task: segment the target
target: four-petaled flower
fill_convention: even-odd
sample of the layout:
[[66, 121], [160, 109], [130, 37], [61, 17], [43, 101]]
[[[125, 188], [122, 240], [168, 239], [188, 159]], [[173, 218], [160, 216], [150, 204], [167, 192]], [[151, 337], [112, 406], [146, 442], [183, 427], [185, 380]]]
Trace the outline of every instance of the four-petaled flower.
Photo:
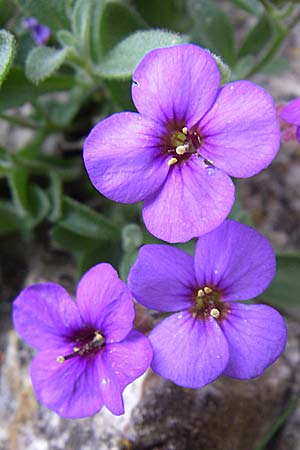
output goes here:
[[283, 108], [280, 114], [281, 119], [282, 119], [288, 123], [294, 125], [296, 128], [296, 137], [299, 142], [300, 142], [300, 99], [296, 98], [290, 102], [284, 107]]
[[115, 270], [108, 264], [103, 263], [93, 267], [85, 274], [79, 283], [75, 302], [61, 286], [53, 283], [38, 284], [25, 288], [16, 299], [13, 306], [13, 318], [15, 327], [19, 335], [29, 344], [39, 351], [31, 366], [31, 376], [34, 391], [39, 401], [62, 416], [68, 418], [78, 418], [93, 415], [105, 405], [113, 414], [119, 415], [124, 413], [122, 393], [126, 386], [145, 372], [151, 362], [152, 354], [151, 346], [147, 338], [139, 332], [132, 329], [135, 314], [132, 296], [125, 284], [119, 279]]
[[273, 278], [275, 271], [275, 257], [271, 246], [266, 239], [250, 227], [228, 220], [215, 230], [199, 238], [195, 252], [195, 258], [178, 249], [165, 245], [147, 245], [141, 248], [138, 258], [129, 275], [129, 287], [138, 301], [145, 306], [163, 312], [175, 312], [156, 326], [149, 336], [153, 349], [152, 369], [160, 375], [182, 386], [196, 388], [206, 385], [222, 374], [235, 378], [244, 379], [256, 377], [278, 358], [285, 346], [287, 335], [284, 320], [278, 312], [269, 306], [254, 304], [244, 304], [236, 301], [250, 299], [262, 293]]
[[31, 31], [32, 37], [35, 42], [38, 46], [42, 46], [48, 42], [51, 33], [49, 28], [45, 25], [41, 24], [33, 17], [29, 17], [29, 18], [24, 19], [23, 23], [24, 27], [28, 28]]
[[168, 242], [183, 242], [206, 233], [222, 223], [230, 211], [234, 200], [234, 186], [229, 176], [241, 178], [255, 175], [270, 164], [279, 149], [280, 137], [279, 125], [272, 99], [264, 89], [249, 81], [234, 81], [220, 87], [220, 72], [214, 59], [208, 51], [190, 43], [153, 50], [144, 57], [133, 74], [132, 95], [138, 113], [130, 112], [116, 113], [97, 124], [86, 139], [84, 147], [84, 162], [92, 183], [101, 193], [112, 200], [124, 203], [132, 203], [144, 200], [143, 215], [145, 225], [152, 234]]

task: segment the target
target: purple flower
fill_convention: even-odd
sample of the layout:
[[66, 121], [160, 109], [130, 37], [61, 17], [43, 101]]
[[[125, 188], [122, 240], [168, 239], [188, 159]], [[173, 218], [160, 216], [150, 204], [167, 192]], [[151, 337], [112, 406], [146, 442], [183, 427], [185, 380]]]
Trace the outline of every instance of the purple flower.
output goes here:
[[80, 281], [77, 290], [76, 303], [60, 285], [50, 283], [33, 285], [23, 290], [14, 302], [13, 317], [15, 327], [19, 335], [29, 344], [37, 349], [38, 353], [31, 365], [31, 375], [34, 392], [39, 401], [65, 418], [78, 418], [93, 415], [105, 405], [113, 414], [119, 415], [124, 413], [122, 394], [124, 388], [146, 370], [151, 362], [152, 350], [148, 339], [138, 331], [132, 330], [134, 315], [134, 304], [129, 290], [119, 278], [115, 270], [108, 264], [99, 264], [89, 270]]
[[277, 311], [267, 305], [245, 304], [236, 301], [250, 299], [262, 293], [273, 278], [275, 271], [275, 257], [271, 246], [266, 239], [250, 227], [228, 220], [215, 230], [199, 238], [196, 248], [194, 258], [181, 250], [164, 245], [147, 245], [141, 248], [138, 258], [129, 275], [129, 287], [138, 301], [145, 306], [159, 311], [174, 313], [157, 325], [149, 335], [153, 350], [152, 369], [160, 375], [182, 386], [194, 388], [202, 387], [222, 374], [235, 378], [244, 379], [256, 377], [278, 358], [286, 345], [286, 327], [283, 319]]
[[23, 22], [24, 27], [30, 29], [32, 36], [33, 40], [35, 41], [38, 46], [43, 46], [49, 40], [50, 36], [50, 30], [46, 25], [40, 24], [34, 17], [31, 17], [24, 19]]
[[185, 44], [172, 47], [156, 49], [147, 54], [133, 73], [132, 97], [139, 113], [130, 112], [116, 113], [97, 124], [86, 139], [84, 147], [84, 161], [92, 183], [101, 193], [112, 200], [124, 203], [132, 203], [144, 200], [143, 215], [145, 225], [152, 234], [168, 242], [183, 242], [206, 233], [222, 223], [231, 209], [234, 199], [234, 186], [229, 176], [241, 178], [256, 174], [269, 165], [278, 151], [280, 140], [279, 126], [275, 107], [269, 94], [262, 88], [248, 81], [229, 82], [220, 88], [220, 72], [214, 59], [208, 51], [191, 44]]
[[280, 116], [283, 120], [291, 124], [296, 126], [296, 137], [299, 142], [300, 142], [300, 99], [296, 98], [286, 105], [282, 110]]

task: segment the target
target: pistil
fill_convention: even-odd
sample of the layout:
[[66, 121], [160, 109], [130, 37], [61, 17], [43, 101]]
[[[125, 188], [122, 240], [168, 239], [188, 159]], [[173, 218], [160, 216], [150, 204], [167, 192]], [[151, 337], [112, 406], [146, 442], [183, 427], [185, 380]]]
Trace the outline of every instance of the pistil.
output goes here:
[[221, 293], [213, 288], [209, 286], [203, 286], [202, 288], [198, 289], [196, 294], [194, 306], [191, 309], [192, 316], [196, 319], [207, 319], [211, 317], [218, 320], [223, 320], [227, 314], [229, 310], [227, 303], [221, 302]]
[[93, 352], [97, 351], [101, 349], [105, 343], [105, 339], [103, 335], [97, 330], [94, 333], [94, 338], [80, 347], [74, 347], [72, 353], [63, 356], [61, 355], [57, 357], [57, 361], [58, 363], [62, 363], [76, 356], [82, 356], [87, 354]]

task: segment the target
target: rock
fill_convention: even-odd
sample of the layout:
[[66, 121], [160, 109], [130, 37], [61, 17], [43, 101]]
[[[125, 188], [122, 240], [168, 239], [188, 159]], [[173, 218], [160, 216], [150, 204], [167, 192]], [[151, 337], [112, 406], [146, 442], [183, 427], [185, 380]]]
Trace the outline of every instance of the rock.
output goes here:
[[[128, 433], [131, 438], [131, 450], [249, 450], [254, 450], [263, 437], [271, 428], [276, 419], [281, 413], [289, 398], [290, 386], [293, 379], [293, 371], [286, 359], [282, 357], [260, 377], [254, 380], [240, 381], [222, 377], [213, 383], [201, 389], [194, 390], [181, 388], [153, 374], [148, 376], [144, 384], [144, 396], [133, 412], [131, 427]], [[299, 447], [285, 447], [291, 450], [295, 450]]]
[[0, 423], [6, 424], [0, 428], [0, 450], [63, 450], [67, 449], [78, 450], [116, 450], [120, 448], [124, 439], [124, 430], [130, 421], [131, 412], [141, 397], [142, 391], [143, 377], [137, 380], [126, 389], [124, 395], [126, 414], [119, 417], [114, 416], [104, 409], [93, 417], [79, 420], [72, 420], [62, 419], [58, 415], [39, 404], [36, 400], [33, 393], [29, 373], [29, 365], [34, 352], [24, 344], [20, 342], [15, 332], [11, 330], [8, 335], [7, 348], [1, 369], [0, 396]]

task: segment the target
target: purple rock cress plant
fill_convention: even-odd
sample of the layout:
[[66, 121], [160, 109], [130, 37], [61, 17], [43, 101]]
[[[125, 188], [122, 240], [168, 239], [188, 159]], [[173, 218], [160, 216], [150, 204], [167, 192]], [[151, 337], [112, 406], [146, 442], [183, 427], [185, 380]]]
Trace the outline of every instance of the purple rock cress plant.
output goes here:
[[280, 130], [273, 99], [263, 88], [249, 81], [238, 81], [227, 83], [220, 88], [221, 75], [214, 58], [208, 51], [190, 43], [153, 50], [144, 57], [133, 74], [132, 97], [138, 112], [127, 112], [115, 113], [97, 124], [86, 139], [84, 146], [84, 162], [91, 181], [100, 193], [112, 200], [123, 203], [134, 203], [144, 200], [143, 216], [146, 227], [154, 236], [169, 242], [184, 242], [207, 233], [221, 224], [231, 210], [234, 200], [234, 186], [230, 177], [243, 178], [253, 176], [268, 166], [278, 152], [280, 141]]
[[124, 407], [122, 393], [126, 386], [145, 372], [151, 362], [152, 350], [148, 338], [132, 328], [135, 315], [132, 295], [124, 283], [119, 279], [116, 271], [108, 264], [103, 263], [92, 267], [81, 279], [78, 285], [75, 302], [60, 285], [52, 283], [38, 284], [25, 288], [16, 299], [13, 305], [13, 319], [16, 330], [23, 340], [39, 351], [31, 365], [31, 375], [34, 392], [39, 401], [65, 418], [80, 418], [93, 415], [105, 405], [115, 415], [124, 414]]
[[141, 248], [136, 262], [129, 274], [128, 285], [138, 302], [149, 308], [164, 312], [174, 313], [154, 327], [149, 336], [153, 349], [153, 358], [151, 366], [155, 372], [181, 386], [192, 388], [199, 388], [211, 382], [222, 374], [239, 379], [247, 379], [259, 376], [266, 368], [276, 360], [285, 347], [287, 336], [285, 323], [281, 315], [274, 309], [268, 306], [259, 304], [244, 304], [237, 301], [251, 299], [262, 293], [270, 283], [275, 273], [275, 257], [272, 247], [266, 239], [252, 228], [233, 221], [228, 220], [215, 230], [199, 238], [196, 247], [194, 259], [182, 250], [165, 245], [146, 245]]
[[300, 99], [296, 98], [290, 102], [285, 106], [281, 112], [280, 117], [288, 123], [289, 123], [296, 126], [296, 137], [299, 143], [300, 141]]

